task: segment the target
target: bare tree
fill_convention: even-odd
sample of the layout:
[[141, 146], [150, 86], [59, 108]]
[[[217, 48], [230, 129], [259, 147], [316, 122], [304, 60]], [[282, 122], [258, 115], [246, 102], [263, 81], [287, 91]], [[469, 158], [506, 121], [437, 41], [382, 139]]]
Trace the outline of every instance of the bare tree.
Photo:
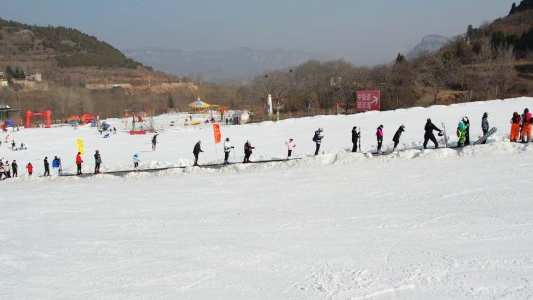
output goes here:
[[495, 60], [494, 77], [494, 81], [498, 87], [501, 92], [501, 98], [504, 99], [508, 90], [516, 83], [517, 73], [514, 67], [515, 60], [512, 47], [507, 47], [501, 46], [494, 49], [496, 58]]
[[460, 64], [458, 60], [453, 57], [449, 52], [445, 52], [442, 56], [438, 55], [430, 56], [422, 61], [420, 65], [420, 72], [417, 81], [420, 84], [430, 89], [433, 97], [433, 103], [437, 104], [438, 95], [440, 91], [446, 88], [452, 80], [454, 74], [458, 71]]

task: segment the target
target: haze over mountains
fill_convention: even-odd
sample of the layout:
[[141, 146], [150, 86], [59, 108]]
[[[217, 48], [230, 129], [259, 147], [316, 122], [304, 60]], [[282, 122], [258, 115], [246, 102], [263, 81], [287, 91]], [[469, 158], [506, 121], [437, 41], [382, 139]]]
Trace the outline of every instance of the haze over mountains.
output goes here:
[[[322, 53], [299, 50], [273, 49], [267, 50], [262, 50], [245, 47], [230, 50], [212, 51], [186, 51], [179, 49], [169, 49], [157, 47], [144, 47], [140, 48], [123, 50], [125, 55], [146, 65], [150, 65], [155, 69], [165, 72], [182, 76], [190, 74], [203, 73], [206, 80], [215, 82], [231, 78], [247, 79], [258, 75], [267, 70], [287, 68], [299, 65], [309, 60], [329, 60], [334, 58]], [[407, 54], [406, 58], [412, 58], [422, 52], [432, 52], [436, 51], [451, 39], [437, 35], [428, 35]]]

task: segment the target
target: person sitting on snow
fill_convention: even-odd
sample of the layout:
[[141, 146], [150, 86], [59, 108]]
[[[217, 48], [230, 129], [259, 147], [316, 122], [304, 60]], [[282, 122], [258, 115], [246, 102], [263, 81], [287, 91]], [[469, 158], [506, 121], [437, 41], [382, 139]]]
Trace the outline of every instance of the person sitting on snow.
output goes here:
[[103, 138], [110, 138], [110, 137], [109, 133], [106, 133], [106, 136], [105, 134]]

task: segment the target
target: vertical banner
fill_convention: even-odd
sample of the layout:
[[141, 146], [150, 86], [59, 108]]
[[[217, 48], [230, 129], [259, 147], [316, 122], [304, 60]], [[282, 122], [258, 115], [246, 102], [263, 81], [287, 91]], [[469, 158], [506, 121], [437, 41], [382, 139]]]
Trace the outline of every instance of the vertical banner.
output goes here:
[[380, 111], [380, 90], [365, 90], [363, 91], [356, 91], [356, 111], [358, 112], [371, 111], [375, 110]]
[[79, 139], [77, 139], [77, 144], [78, 152], [82, 153], [80, 154], [83, 155], [84, 155], [84, 145], [83, 140]]
[[213, 124], [214, 136], [214, 140], [215, 144], [220, 143], [221, 141], [221, 135], [220, 128], [219, 124]]

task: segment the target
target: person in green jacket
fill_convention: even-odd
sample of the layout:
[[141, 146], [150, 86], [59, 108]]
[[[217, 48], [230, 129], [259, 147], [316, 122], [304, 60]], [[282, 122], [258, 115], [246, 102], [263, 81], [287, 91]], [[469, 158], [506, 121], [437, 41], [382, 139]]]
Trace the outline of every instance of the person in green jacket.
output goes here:
[[459, 139], [457, 146], [458, 147], [463, 147], [465, 143], [466, 137], [466, 132], [467, 126], [462, 122], [464, 121], [459, 121], [457, 132]]

